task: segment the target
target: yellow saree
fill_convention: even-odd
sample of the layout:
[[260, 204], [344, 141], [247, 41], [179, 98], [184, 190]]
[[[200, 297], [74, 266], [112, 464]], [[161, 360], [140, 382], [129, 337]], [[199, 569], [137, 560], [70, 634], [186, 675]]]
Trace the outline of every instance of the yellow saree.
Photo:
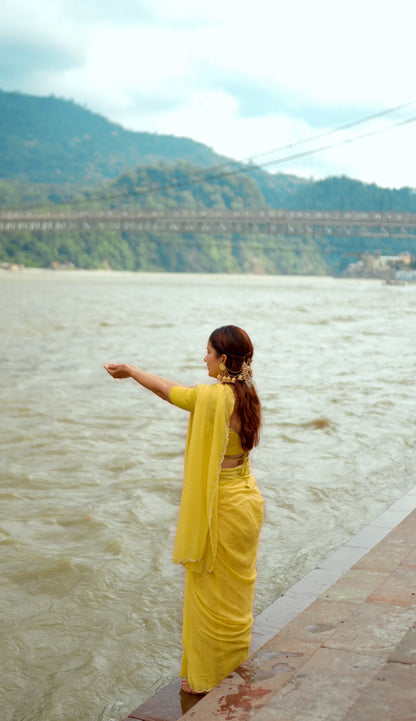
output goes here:
[[234, 394], [229, 385], [215, 384], [189, 388], [173, 387], [170, 393], [171, 403], [191, 412], [185, 456], [184, 481], [173, 560], [184, 565], [186, 570], [183, 616], [183, 654], [181, 675], [187, 679], [192, 689], [199, 692], [209, 691], [248, 657], [251, 638], [252, 610], [256, 572], [255, 568], [259, 536], [263, 518], [263, 500], [251, 473], [248, 459], [236, 468], [220, 470], [228, 442], [229, 424], [234, 405]]

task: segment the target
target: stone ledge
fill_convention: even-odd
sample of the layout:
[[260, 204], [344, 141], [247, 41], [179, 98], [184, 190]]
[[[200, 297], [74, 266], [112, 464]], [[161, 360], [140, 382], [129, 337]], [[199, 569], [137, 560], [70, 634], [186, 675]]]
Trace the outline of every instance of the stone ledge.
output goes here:
[[129, 715], [128, 719], [138, 721], [174, 721], [186, 715], [186, 721], [228, 720], [267, 721], [278, 717], [280, 721], [368, 721], [373, 718], [382, 721], [414, 721], [416, 703], [416, 486], [377, 519], [330, 556], [255, 618], [253, 629], [252, 656], [203, 698], [182, 693], [179, 680], [171, 683]]

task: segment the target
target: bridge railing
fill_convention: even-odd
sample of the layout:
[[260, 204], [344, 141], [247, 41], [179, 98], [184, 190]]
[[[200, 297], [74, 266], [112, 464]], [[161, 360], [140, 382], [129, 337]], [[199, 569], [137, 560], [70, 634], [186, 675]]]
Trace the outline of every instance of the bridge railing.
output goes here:
[[258, 233], [307, 236], [311, 235], [324, 236], [339, 235], [365, 237], [386, 237], [407, 238], [416, 236], [416, 214], [390, 211], [384, 212], [346, 211], [270, 209], [260, 210], [231, 210], [215, 209], [158, 211], [142, 209], [115, 209], [111, 210], [61, 210], [57, 211], [15, 210], [0, 210], [0, 232], [26, 231], [59, 232], [67, 230], [117, 230], [137, 232], [181, 233], [246, 234]]

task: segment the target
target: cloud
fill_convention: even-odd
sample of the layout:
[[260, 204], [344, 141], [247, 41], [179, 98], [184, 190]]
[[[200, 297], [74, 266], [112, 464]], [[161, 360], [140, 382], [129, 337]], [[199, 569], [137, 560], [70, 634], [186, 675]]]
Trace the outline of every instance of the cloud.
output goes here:
[[[318, 134], [409, 99], [413, 86], [413, 0], [395, 0], [394, 10], [386, 0], [380, 0], [376, 12], [373, 3], [351, 0], [345, 9], [329, 0], [295, 0], [285, 4], [256, 0], [255, 5], [235, 0], [212, 0], [208, 3], [180, 0], [38, 0], [35, 12], [31, 0], [3, 0], [0, 6], [0, 88], [41, 95], [56, 95], [72, 99], [131, 129], [191, 137], [230, 157], [244, 159]], [[415, 163], [409, 163], [409, 149], [415, 145], [414, 127], [360, 144], [332, 151], [282, 167], [284, 172], [301, 168], [306, 174], [322, 173], [336, 169], [358, 172], [361, 167], [366, 178], [385, 177], [387, 173], [416, 181]]]
[[71, 19], [66, 17], [61, 6], [53, 4], [53, 0], [44, 0], [44, 5], [40, 4], [35, 14], [33, 10], [33, 5], [21, 0], [14, 4], [7, 1], [0, 6], [0, 82], [2, 89], [21, 89], [27, 92], [32, 85], [36, 86], [37, 79], [44, 74], [65, 72], [69, 69], [83, 66], [86, 59], [86, 38], [84, 29], [76, 25]]
[[271, 80], [260, 79], [249, 77], [239, 71], [225, 70], [209, 67], [198, 67], [199, 87], [212, 91], [217, 90], [222, 92], [234, 99], [236, 117], [243, 118], [257, 118], [277, 115], [290, 117], [303, 121], [307, 120], [311, 128], [327, 127], [350, 122], [361, 116], [370, 115], [378, 110], [379, 106], [370, 102], [359, 103], [358, 107], [351, 103], [344, 102], [336, 103], [328, 102], [316, 103], [309, 97], [292, 89], [277, 85]]
[[0, 59], [0, 86], [4, 89], [16, 89], [24, 87], [35, 81], [36, 76], [40, 73], [49, 72], [53, 66], [55, 72], [59, 72], [76, 67], [81, 67], [84, 61], [83, 53], [77, 48], [66, 47], [51, 40], [46, 43], [39, 38], [34, 38], [28, 41], [20, 38], [14, 39], [4, 38], [0, 37], [0, 42], [2, 49]]
[[117, 3], [112, 0], [83, 0], [80, 2], [66, 3], [62, 0], [56, 0], [57, 4], [61, 5], [71, 17], [75, 18], [79, 21], [86, 22], [94, 24], [99, 23], [115, 23], [117, 26], [120, 22], [125, 23], [158, 23], [154, 13], [154, 6], [145, 0], [119, 0]]

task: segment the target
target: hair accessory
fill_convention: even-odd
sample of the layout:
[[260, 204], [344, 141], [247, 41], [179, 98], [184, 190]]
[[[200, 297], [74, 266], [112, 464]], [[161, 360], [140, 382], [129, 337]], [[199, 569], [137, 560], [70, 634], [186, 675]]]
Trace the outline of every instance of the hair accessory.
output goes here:
[[241, 381], [246, 384], [247, 388], [251, 388], [253, 386], [252, 377], [251, 360], [250, 358], [246, 361], [245, 359], [242, 363], [241, 370], [234, 373], [228, 369], [226, 367], [223, 363], [220, 363], [218, 367], [218, 373], [217, 378], [220, 382], [225, 383], [233, 383], [233, 384], [237, 381]]
[[247, 361], [244, 360], [242, 364], [240, 377], [245, 383], [248, 388], [251, 388], [253, 385], [252, 378], [253, 376], [250, 359]]

